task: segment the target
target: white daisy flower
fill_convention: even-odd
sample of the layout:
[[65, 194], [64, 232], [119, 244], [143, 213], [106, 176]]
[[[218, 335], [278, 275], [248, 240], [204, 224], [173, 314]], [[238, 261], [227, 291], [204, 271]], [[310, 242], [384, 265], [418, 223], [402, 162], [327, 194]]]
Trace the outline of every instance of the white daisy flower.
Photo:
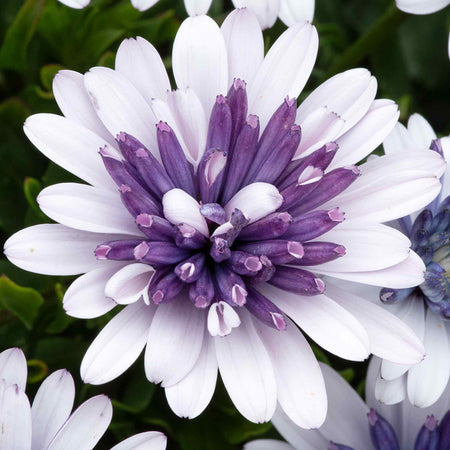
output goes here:
[[433, 13], [438, 11], [444, 8], [450, 4], [450, 0], [396, 0], [396, 4], [399, 9], [405, 12], [416, 15], [424, 15]]
[[[64, 369], [56, 371], [46, 378], [39, 388], [31, 405], [25, 392], [27, 375], [27, 364], [23, 352], [16, 347], [0, 353], [0, 448], [4, 450], [92, 450], [106, 431], [112, 419], [112, 406], [108, 396], [100, 395], [91, 398], [82, 404], [72, 413], [75, 394], [75, 387], [73, 379], [69, 372]], [[145, 450], [166, 450], [166, 438], [161, 432], [146, 432], [130, 437], [110, 450], [129, 450], [136, 449], [138, 445], [145, 445]]]
[[[82, 275], [67, 289], [63, 305], [68, 314], [80, 318], [98, 317], [119, 305], [125, 306], [94, 339], [81, 364], [82, 380], [96, 385], [112, 381], [130, 367], [145, 347], [146, 378], [165, 387], [169, 404], [178, 416], [194, 418], [204, 410], [213, 395], [218, 370], [235, 407], [250, 421], [263, 422], [271, 419], [277, 404], [301, 427], [319, 427], [326, 415], [326, 393], [319, 366], [301, 330], [322, 347], [340, 357], [361, 362], [371, 353], [401, 364], [415, 364], [423, 358], [423, 345], [410, 328], [383, 308], [339, 290], [332, 278], [399, 288], [414, 286], [423, 282], [425, 267], [403, 234], [383, 224], [427, 205], [438, 194], [445, 163], [436, 152], [420, 152], [409, 156], [388, 155], [356, 167], [356, 163], [373, 151], [393, 128], [398, 118], [398, 108], [391, 100], [375, 100], [377, 82], [365, 68], [336, 75], [311, 93], [298, 109], [295, 103], [313, 68], [318, 46], [317, 31], [306, 21], [287, 29], [264, 57], [263, 33], [255, 16], [244, 8], [231, 13], [220, 28], [207, 15], [188, 18], [179, 28], [174, 44], [172, 61], [177, 90], [172, 91], [162, 60], [153, 46], [142, 38], [124, 40], [118, 51], [115, 70], [97, 66], [84, 75], [62, 70], [54, 80], [54, 95], [64, 115], [38, 114], [27, 119], [24, 129], [30, 140], [48, 157], [89, 184], [65, 183], [45, 188], [37, 198], [43, 211], [60, 224], [37, 225], [16, 233], [5, 243], [5, 255], [22, 269], [50, 275]], [[326, 284], [322, 275], [331, 276]]]
[[[189, 15], [206, 14], [211, 6], [212, 0], [184, 0], [185, 7]], [[140, 11], [144, 11], [150, 8], [156, 4], [160, 0], [131, 0], [132, 6]], [[91, 0], [57, 0], [61, 3], [69, 7], [76, 9], [82, 9], [88, 6]]]
[[[427, 407], [436, 402], [446, 388], [450, 375], [450, 278], [450, 207], [450, 170], [448, 165], [442, 180], [442, 189], [439, 195], [431, 204], [409, 216], [404, 217], [393, 223], [396, 228], [402, 230], [412, 243], [412, 248], [422, 259], [426, 267], [425, 280], [419, 287], [402, 289], [383, 288], [379, 296], [381, 301], [387, 305], [386, 309], [393, 312], [414, 330], [424, 343], [427, 356], [421, 363], [413, 366], [395, 364], [390, 361], [383, 360], [377, 385], [376, 394], [379, 399], [389, 404], [400, 402], [407, 395], [411, 403], [419, 407]], [[443, 155], [446, 160], [450, 160], [450, 137], [438, 138], [429, 123], [419, 114], [415, 114], [410, 117], [407, 128], [398, 123], [384, 143], [385, 154], [394, 156], [436, 153]], [[378, 293], [372, 291], [374, 297], [378, 297]], [[367, 289], [367, 297], [371, 293]]]
[[279, 17], [288, 27], [302, 21], [312, 21], [314, 14], [315, 0], [231, 0], [236, 8], [248, 7], [257, 17], [262, 29], [271, 28]]
[[287, 443], [281, 441], [264, 439], [254, 441], [244, 445], [244, 450], [413, 450], [430, 450], [434, 449], [445, 450], [449, 448], [450, 438], [450, 389], [446, 390], [445, 396], [431, 408], [418, 409], [406, 400], [394, 406], [388, 406], [379, 402], [374, 398], [375, 380], [381, 361], [374, 357], [370, 363], [366, 383], [366, 403], [338, 373], [328, 366], [321, 364], [329, 399], [329, 409], [326, 421], [318, 430], [304, 430], [298, 427], [279, 409], [273, 417], [272, 422]]

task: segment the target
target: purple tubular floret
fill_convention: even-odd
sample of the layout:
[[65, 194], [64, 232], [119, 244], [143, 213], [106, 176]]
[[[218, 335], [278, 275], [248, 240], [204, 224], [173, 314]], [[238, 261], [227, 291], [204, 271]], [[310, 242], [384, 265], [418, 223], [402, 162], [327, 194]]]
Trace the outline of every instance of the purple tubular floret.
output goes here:
[[249, 286], [248, 289], [248, 293], [246, 307], [249, 312], [258, 319], [270, 327], [280, 330], [286, 330], [286, 321], [282, 311], [266, 297], [253, 287]]
[[[256, 241], [274, 239], [285, 235], [292, 223], [292, 217], [288, 212], [275, 213], [269, 214], [269, 215], [251, 224], [244, 227], [239, 235], [239, 240], [248, 241]], [[299, 238], [294, 240], [300, 240]]]
[[190, 285], [189, 294], [190, 299], [196, 307], [201, 308], [205, 308], [210, 305], [213, 300], [215, 296], [215, 288], [212, 276], [209, 269], [206, 267], [204, 267], [197, 281]]
[[183, 282], [188, 283], [192, 283], [198, 280], [203, 270], [205, 263], [205, 255], [202, 253], [198, 253], [181, 262], [176, 266], [174, 270], [177, 275]]
[[226, 263], [231, 266], [231, 270], [243, 276], [255, 276], [263, 267], [259, 257], [249, 253], [241, 251], [232, 251], [230, 257]]
[[225, 173], [225, 169], [227, 161], [227, 156], [226, 152], [220, 149], [209, 149], [204, 154], [198, 168], [198, 177], [201, 201], [207, 204], [216, 202], [219, 196], [221, 191]]
[[307, 242], [302, 244], [304, 253], [302, 258], [295, 260], [289, 263], [294, 265], [311, 266], [321, 264], [332, 261], [345, 255], [345, 247], [334, 243], [326, 242]]
[[269, 281], [269, 283], [281, 289], [307, 296], [311, 296], [321, 294], [325, 291], [325, 283], [313, 273], [306, 270], [292, 267], [281, 266], [277, 266], [276, 271]]
[[377, 414], [375, 410], [371, 409], [369, 413], [367, 414], [369, 423], [369, 429], [372, 442], [375, 450], [399, 450], [399, 446], [398, 442], [397, 437], [394, 430], [390, 424], [381, 416]]
[[176, 246], [186, 249], [200, 249], [204, 246], [207, 241], [206, 237], [196, 229], [190, 225], [186, 224], [181, 224], [175, 227], [174, 237]]
[[229, 152], [229, 156], [231, 157], [238, 135], [246, 120], [248, 109], [248, 103], [246, 91], [246, 83], [239, 79], [235, 79], [227, 94], [228, 103], [231, 113], [232, 121], [231, 136]]
[[236, 249], [260, 256], [264, 255], [268, 257], [274, 265], [295, 263], [303, 258], [304, 252], [303, 246], [300, 242], [283, 240], [268, 240], [264, 241], [251, 242], [239, 245]]

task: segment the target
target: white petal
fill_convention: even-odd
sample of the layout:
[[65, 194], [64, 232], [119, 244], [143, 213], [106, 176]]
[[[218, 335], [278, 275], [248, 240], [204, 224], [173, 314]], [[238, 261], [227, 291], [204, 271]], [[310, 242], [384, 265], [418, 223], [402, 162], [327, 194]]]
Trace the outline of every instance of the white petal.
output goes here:
[[410, 369], [408, 375], [407, 391], [409, 399], [413, 405], [423, 408], [431, 405], [436, 402], [443, 392], [448, 383], [450, 372], [450, 346], [448, 340], [445, 322], [429, 309], [428, 309], [425, 322], [425, 329], [424, 342], [426, 353], [424, 360]]
[[159, 157], [156, 138], [156, 118], [150, 107], [141, 94], [130, 81], [118, 72], [104, 67], [93, 67], [84, 77], [85, 86], [92, 104], [101, 120], [112, 135], [115, 136], [121, 132], [126, 132], [136, 138], [150, 150], [155, 156]]
[[48, 158], [57, 164], [85, 181], [96, 186], [117, 190], [117, 187], [106, 170], [98, 151], [107, 141], [78, 123], [57, 115], [41, 113], [28, 117], [24, 125], [24, 131], [29, 140]]
[[399, 115], [398, 107], [393, 101], [381, 99], [374, 101], [366, 114], [359, 122], [336, 141], [339, 146], [339, 149], [329, 168], [330, 169], [341, 166], [356, 164], [378, 147], [392, 130], [397, 122]]
[[229, 201], [224, 208], [228, 218], [231, 217], [232, 212], [237, 208], [249, 219], [251, 224], [256, 221], [277, 210], [281, 205], [283, 201], [283, 198], [276, 187], [270, 184], [262, 182], [257, 182], [246, 186], [237, 192]]
[[190, 16], [198, 15], [207, 14], [212, 2], [212, 0], [184, 0], [185, 5], [187, 12]]
[[71, 228], [98, 233], [118, 233], [136, 236], [141, 234], [138, 229], [132, 217], [125, 208], [117, 193], [112, 191], [76, 183], [62, 183], [50, 186], [41, 191], [37, 199], [40, 207], [45, 214], [56, 221]]
[[7, 240], [5, 244], [4, 253], [12, 263], [25, 270], [48, 275], [74, 275], [87, 272], [105, 264], [105, 261], [99, 261], [95, 258], [94, 251], [97, 245], [106, 241], [111, 240], [112, 236], [81, 231], [71, 229], [59, 224], [41, 224], [24, 229], [16, 233]]
[[134, 264], [129, 264], [122, 268], [112, 276], [107, 282], [105, 286], [105, 295], [119, 304], [129, 304], [135, 302], [140, 299], [148, 285], [154, 273], [154, 268], [146, 264], [136, 263]]
[[228, 89], [228, 70], [226, 46], [220, 29], [212, 19], [206, 16], [197, 16], [186, 19], [180, 27], [175, 38], [173, 49], [172, 61], [174, 76], [178, 87], [182, 89], [189, 87], [193, 89], [201, 101], [208, 118], [217, 95], [226, 93]]
[[395, 316], [382, 307], [353, 294], [340, 289], [331, 283], [327, 281], [327, 294], [359, 320], [369, 335], [371, 352], [380, 357], [385, 358], [397, 363], [408, 364], [414, 364], [422, 360], [425, 352], [422, 342], [411, 329]]
[[356, 449], [366, 449], [370, 441], [369, 428], [366, 415], [369, 410], [361, 398], [341, 376], [329, 366], [321, 364], [327, 390], [329, 403], [327, 419], [324, 424], [319, 430], [322, 434], [335, 442], [342, 443]]
[[300, 94], [310, 75], [316, 59], [318, 46], [318, 38], [316, 29], [309, 23], [304, 22], [291, 27], [280, 36], [268, 52], [261, 67], [256, 75], [249, 92], [249, 111], [259, 116], [262, 130], [271, 116], [282, 103], [285, 97], [296, 98]]
[[190, 225], [206, 236], [209, 237], [209, 232], [206, 220], [205, 219], [200, 212], [200, 205], [194, 198], [181, 189], [175, 188], [164, 194], [162, 201], [164, 213], [164, 217], [170, 222], [176, 225], [183, 223]]
[[379, 377], [377, 379], [375, 387], [375, 397], [381, 402], [386, 405], [393, 405], [397, 404], [401, 402], [405, 399], [406, 395], [406, 376], [402, 376], [392, 381], [385, 380]]
[[89, 5], [90, 1], [91, 0], [57, 0], [61, 3], [69, 7], [76, 9], [80, 9], [84, 8]]
[[0, 425], [1, 429], [0, 438], [0, 448], [10, 450], [27, 450], [31, 448], [32, 431], [31, 412], [29, 402], [25, 393], [16, 385], [7, 386], [3, 380], [0, 380]]
[[357, 272], [373, 270], [378, 270], [395, 265], [405, 260], [409, 255], [411, 243], [407, 237], [402, 233], [390, 227], [381, 224], [361, 226], [348, 220], [342, 227], [338, 226], [329, 232], [317, 238], [317, 241], [332, 242], [344, 246], [346, 250], [345, 255], [333, 261], [314, 266], [314, 271], [321, 273], [322, 269], [328, 272]]
[[326, 143], [334, 141], [336, 137], [340, 135], [345, 123], [345, 121], [335, 113], [331, 111], [325, 106], [323, 106], [309, 114], [299, 123], [301, 127], [301, 142], [296, 152], [295, 156], [305, 156], [311, 153], [321, 147]]
[[184, 417], [192, 419], [200, 415], [209, 404], [213, 395], [216, 384], [218, 367], [215, 352], [214, 340], [208, 336], [205, 335], [201, 352], [199, 357], [193, 369], [178, 383], [165, 389], [166, 398], [172, 410], [180, 417]]
[[221, 28], [226, 44], [228, 55], [229, 85], [236, 78], [243, 80], [250, 86], [256, 74], [264, 59], [264, 41], [260, 26], [254, 14], [253, 14], [247, 8], [235, 10], [227, 16]]
[[424, 117], [417, 113], [410, 116], [408, 120], [408, 130], [412, 138], [416, 144], [420, 148], [429, 149], [433, 140], [436, 139], [436, 135], [433, 129], [430, 124], [426, 121]]
[[260, 440], [252, 441], [244, 445], [243, 449], [246, 450], [295, 450], [295, 448], [288, 444], [283, 442], [270, 439], [262, 439]]
[[125, 264], [122, 261], [117, 263], [107, 264], [103, 267], [95, 269], [76, 279], [69, 287], [65, 293], [63, 301], [63, 307], [67, 314], [73, 317], [88, 319], [101, 316], [117, 306], [116, 302], [105, 296], [105, 286], [110, 277]]
[[396, 0], [397, 7], [401, 10], [408, 13], [413, 14], [421, 15], [430, 14], [440, 10], [444, 8], [449, 4], [449, 0], [429, 0], [425, 1], [421, 0]]
[[414, 141], [411, 134], [405, 126], [401, 123], [397, 123], [390, 134], [386, 137], [383, 143], [383, 147], [386, 154], [393, 154], [401, 152], [408, 151], [408, 152], [422, 150]]
[[298, 22], [305, 20], [312, 21], [314, 14], [315, 0], [281, 0], [280, 4], [280, 8], [279, 17], [287, 26], [291, 26]]
[[195, 166], [199, 163], [205, 150], [208, 128], [208, 124], [203, 106], [198, 97], [192, 89], [188, 88], [181, 90], [171, 91], [167, 93], [167, 102], [172, 110], [172, 114], [175, 120], [182, 139], [185, 143], [190, 154], [190, 158], [194, 161]]
[[281, 0], [232, 0], [235, 8], [246, 8], [252, 12], [257, 18], [262, 29], [271, 28], [276, 21], [279, 12], [280, 4]]
[[53, 373], [48, 377], [44, 381], [39, 388], [33, 401], [32, 408], [32, 448], [36, 450], [45, 450], [49, 444], [59, 430], [69, 417], [72, 410], [75, 394], [75, 387], [73, 379], [70, 373], [64, 368]]
[[135, 87], [150, 105], [153, 98], [164, 98], [166, 91], [171, 89], [169, 79], [161, 57], [155, 47], [146, 40], [140, 37], [124, 40], [118, 48], [115, 63], [116, 71], [128, 79]]
[[69, 70], [61, 70], [54, 76], [52, 88], [55, 99], [60, 109], [64, 116], [73, 121], [77, 122], [92, 131], [112, 145], [115, 144], [112, 136], [105, 127], [97, 115], [90, 101], [84, 85], [84, 76], [77, 72]]
[[60, 430], [48, 447], [48, 450], [57, 450], [61, 449], [68, 450], [92, 450], [108, 428], [112, 418], [112, 405], [110, 399], [104, 395], [98, 395], [86, 401], [73, 413], [69, 419]]
[[265, 284], [258, 289], [271, 300], [295, 322], [299, 325], [302, 330], [321, 346], [332, 353], [343, 358], [357, 361], [361, 361], [367, 358], [370, 352], [370, 342], [366, 331], [354, 316], [325, 295], [317, 295], [312, 298], [302, 296], [284, 291], [273, 286]]
[[135, 8], [142, 12], [148, 9], [157, 3], [160, 0], [131, 0], [131, 2], [134, 8]]
[[137, 434], [123, 441], [117, 445], [111, 448], [111, 450], [165, 450], [167, 443], [167, 439], [165, 435], [160, 432], [153, 431], [149, 432], [145, 432]]
[[163, 387], [171, 386], [179, 382], [192, 370], [198, 359], [202, 348], [206, 325], [205, 311], [195, 308], [185, 295], [181, 295], [176, 300], [166, 304], [162, 304], [158, 306], [150, 328], [145, 356], [145, 370], [147, 378], [154, 383], [162, 383]]
[[103, 384], [116, 378], [129, 368], [141, 353], [146, 343], [149, 330], [156, 308], [146, 304], [142, 301], [127, 306], [108, 323], [94, 340], [84, 356], [80, 370], [83, 381], [90, 384]]
[[353, 127], [366, 113], [374, 100], [377, 88], [377, 83], [375, 78], [371, 76], [370, 72], [365, 69], [359, 68], [357, 69], [352, 69], [334, 76], [322, 84], [311, 93], [300, 106], [297, 113], [297, 120], [301, 122], [309, 114], [320, 107], [327, 106], [330, 111], [333, 111], [341, 117], [346, 123], [341, 133], [343, 133]]
[[282, 408], [278, 407], [272, 419], [272, 423], [284, 439], [296, 450], [313, 450], [328, 448], [329, 440], [323, 437], [319, 430], [306, 430], [299, 427], [293, 422], [289, 418], [281, 409]]
[[376, 286], [388, 287], [398, 289], [416, 286], [422, 283], [424, 279], [425, 267], [421, 258], [414, 252], [410, 251], [408, 257], [400, 263], [385, 269], [362, 272], [330, 272], [325, 270], [321, 270], [321, 274], [337, 277], [343, 280], [354, 281], [360, 283], [365, 283]]
[[223, 337], [231, 333], [234, 328], [238, 327], [241, 323], [239, 316], [234, 309], [230, 305], [223, 301], [219, 301], [212, 304], [209, 309], [207, 319], [207, 325], [210, 336], [219, 336]]
[[25, 356], [22, 350], [18, 348], [10, 348], [0, 353], [0, 379], [4, 380], [6, 386], [13, 385], [17, 385], [21, 390], [25, 391], [27, 376], [27, 364]]
[[276, 381], [272, 363], [247, 311], [243, 309], [240, 313], [242, 321], [241, 325], [225, 337], [215, 337], [215, 346], [219, 369], [223, 382], [235, 406], [244, 417], [253, 422], [260, 423], [268, 421], [272, 418], [276, 406], [277, 392]]
[[276, 377], [278, 402], [288, 417], [300, 427], [309, 429], [320, 427], [325, 420], [327, 409], [327, 397], [325, 389], [325, 385], [319, 365], [310, 346], [300, 331], [292, 321], [288, 321], [286, 330], [282, 331], [276, 330], [256, 321], [255, 324], [256, 328], [271, 358]]

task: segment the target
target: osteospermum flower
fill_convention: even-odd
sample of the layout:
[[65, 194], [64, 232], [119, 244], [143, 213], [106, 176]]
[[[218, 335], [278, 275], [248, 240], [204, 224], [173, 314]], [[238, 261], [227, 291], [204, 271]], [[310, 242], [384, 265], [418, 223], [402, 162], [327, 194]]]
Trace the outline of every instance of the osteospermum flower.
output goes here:
[[396, 4], [399, 9], [403, 11], [411, 14], [420, 15], [424, 15], [433, 13], [438, 11], [444, 8], [450, 4], [450, 0], [396, 0]]
[[255, 14], [263, 29], [272, 27], [276, 21], [278, 16], [287, 26], [291, 26], [298, 22], [306, 20], [308, 21], [312, 21], [314, 14], [315, 0], [232, 0], [235, 7], [238, 8], [247, 7]]
[[[206, 14], [211, 6], [212, 0], [184, 0], [185, 7], [189, 15]], [[150, 8], [156, 4], [160, 0], [131, 0], [132, 6], [140, 11], [144, 11]], [[88, 6], [91, 0], [57, 0], [61, 3], [69, 7], [76, 9], [82, 9]]]
[[[309, 23], [296, 24], [283, 34], [264, 57], [262, 33], [257, 19], [245, 8], [228, 15], [221, 29], [207, 16], [188, 18], [180, 27], [174, 43], [172, 63], [178, 90], [172, 91], [161, 59], [151, 44], [141, 38], [125, 40], [118, 50], [115, 70], [98, 67], [83, 75], [68, 71], [59, 72], [54, 81], [54, 95], [65, 117], [42, 113], [26, 119], [25, 134], [48, 157], [90, 184], [65, 183], [47, 188], [37, 198], [43, 211], [61, 224], [37, 225], [14, 234], [5, 245], [5, 253], [14, 264], [38, 273], [68, 275], [85, 273], [71, 285], [64, 296], [64, 308], [71, 316], [88, 318], [102, 315], [119, 304], [125, 306], [100, 333], [86, 353], [80, 369], [85, 383], [103, 384], [122, 374], [145, 349], [146, 378], [164, 386], [170, 406], [178, 415], [193, 418], [202, 412], [212, 397], [219, 368], [225, 386], [238, 410], [252, 422], [269, 421], [278, 403], [295, 422], [304, 427], [318, 427], [326, 416], [326, 394], [319, 366], [299, 327], [321, 346], [340, 357], [363, 361], [371, 352], [398, 363], [411, 364], [422, 359], [423, 345], [406, 325], [382, 308], [334, 287], [333, 277], [399, 288], [417, 285], [423, 281], [424, 265], [402, 233], [380, 224], [420, 208], [437, 195], [445, 163], [436, 152], [386, 156], [358, 167], [354, 165], [379, 145], [398, 120], [397, 106], [389, 100], [374, 100], [377, 83], [367, 70], [357, 68], [334, 77], [315, 90], [297, 109], [296, 100], [311, 73], [319, 44], [315, 28]], [[326, 285], [320, 274], [331, 276]]]
[[[73, 379], [69, 372], [63, 369], [55, 372], [45, 379], [39, 388], [31, 406], [25, 391], [27, 375], [27, 364], [23, 352], [16, 347], [0, 353], [0, 448], [6, 450], [18, 449], [23, 450], [89, 450], [94, 448], [109, 426], [112, 416], [112, 405], [108, 397], [101, 395], [90, 398], [71, 413], [75, 395], [75, 388]], [[166, 446], [166, 438], [161, 432], [148, 432], [135, 435], [115, 446], [110, 450], [127, 450], [136, 449], [138, 445], [145, 445], [146, 450], [164, 450]]]
[[[381, 366], [381, 377], [378, 381], [376, 394], [381, 401], [388, 403], [395, 403], [404, 399], [406, 393], [413, 404], [420, 407], [430, 406], [439, 398], [446, 387], [450, 376], [450, 300], [449, 293], [450, 261], [449, 257], [450, 251], [450, 176], [448, 167], [442, 181], [442, 189], [438, 197], [424, 209], [398, 220], [396, 227], [402, 230], [411, 240], [415, 252], [420, 255], [426, 267], [425, 280], [421, 285], [415, 288], [399, 289], [383, 288], [380, 294], [381, 301], [388, 305], [387, 309], [392, 311], [416, 331], [417, 335], [423, 339], [426, 351], [426, 358], [421, 363], [412, 367], [394, 364], [384, 360]], [[421, 115], [415, 114], [410, 117], [407, 128], [399, 123], [384, 142], [385, 153], [389, 155], [406, 155], [422, 153], [435, 153], [442, 154], [448, 162], [450, 158], [450, 137], [438, 139], [428, 122]]]
[[277, 411], [272, 420], [274, 425], [288, 444], [281, 441], [263, 439], [251, 442], [244, 446], [244, 450], [413, 450], [448, 450], [450, 443], [450, 389], [446, 390], [445, 396], [431, 408], [417, 409], [406, 400], [394, 406], [388, 406], [379, 402], [374, 398], [375, 380], [381, 361], [374, 357], [369, 366], [366, 384], [366, 404], [360, 397], [338, 373], [328, 366], [321, 364], [328, 392], [329, 402], [328, 416], [323, 426], [316, 430], [304, 430], [298, 427], [281, 411]]

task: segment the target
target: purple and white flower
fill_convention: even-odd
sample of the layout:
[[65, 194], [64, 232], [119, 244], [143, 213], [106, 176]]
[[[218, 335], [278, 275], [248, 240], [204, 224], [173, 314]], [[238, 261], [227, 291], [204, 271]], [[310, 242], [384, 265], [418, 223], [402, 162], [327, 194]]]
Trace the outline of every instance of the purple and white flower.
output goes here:
[[240, 8], [245, 7], [251, 10], [257, 17], [262, 29], [271, 28], [279, 17], [287, 26], [291, 26], [298, 22], [307, 21], [312, 21], [314, 16], [315, 0], [231, 0], [236, 8]]
[[[386, 304], [386, 309], [393, 312], [414, 330], [424, 343], [427, 357], [420, 363], [413, 366], [395, 364], [390, 361], [383, 360], [376, 388], [376, 394], [379, 399], [389, 404], [400, 402], [407, 396], [412, 404], [419, 407], [428, 407], [437, 401], [448, 384], [450, 373], [450, 229], [450, 170], [448, 166], [442, 180], [442, 189], [438, 197], [422, 210], [400, 219], [392, 224], [410, 238], [413, 250], [421, 257], [426, 267], [425, 280], [421, 285], [415, 288], [398, 289], [384, 288], [379, 295], [382, 302]], [[415, 114], [410, 117], [407, 128], [399, 123], [383, 143], [386, 155], [409, 155], [423, 153], [437, 153], [443, 155], [446, 160], [450, 161], [450, 137], [438, 138], [428, 122], [421, 115]], [[372, 294], [378, 298], [378, 291]]]
[[375, 356], [370, 363], [366, 383], [366, 403], [336, 371], [327, 365], [321, 364], [328, 392], [329, 406], [327, 418], [323, 426], [316, 430], [305, 430], [298, 427], [280, 410], [276, 412], [272, 420], [275, 427], [287, 442], [266, 439], [256, 440], [245, 445], [243, 450], [413, 450], [448, 450], [450, 443], [450, 388], [446, 389], [445, 395], [432, 408], [418, 409], [406, 400], [394, 406], [388, 406], [379, 402], [374, 398], [375, 380], [381, 361]]
[[[185, 7], [189, 15], [206, 14], [211, 6], [212, 0], [184, 0]], [[159, 0], [131, 0], [132, 6], [140, 11], [145, 11], [155, 5]], [[91, 0], [57, 0], [61, 3], [69, 7], [76, 9], [82, 9], [88, 6]]]
[[326, 417], [326, 392], [319, 366], [300, 328], [321, 347], [343, 358], [361, 362], [372, 353], [400, 364], [415, 364], [423, 358], [423, 345], [409, 327], [382, 307], [341, 291], [333, 282], [333, 278], [404, 289], [422, 283], [425, 269], [422, 259], [410, 250], [410, 240], [400, 232], [382, 224], [425, 206], [438, 194], [445, 163], [436, 152], [386, 156], [355, 166], [381, 143], [397, 122], [398, 108], [391, 100], [375, 100], [377, 82], [366, 69], [354, 69], [335, 76], [312, 92], [298, 109], [295, 100], [308, 80], [317, 54], [318, 38], [314, 26], [302, 22], [285, 31], [265, 56], [260, 24], [252, 13], [243, 8], [228, 15], [221, 28], [207, 16], [189, 17], [179, 28], [174, 44], [172, 61], [177, 90], [172, 91], [162, 60], [153, 46], [142, 38], [124, 40], [118, 51], [115, 70], [97, 66], [84, 75], [62, 70], [54, 79], [54, 95], [64, 115], [36, 114], [25, 121], [25, 133], [42, 153], [89, 184], [65, 183], [45, 188], [37, 198], [43, 211], [60, 224], [37, 225], [16, 233], [5, 243], [5, 255], [22, 269], [50, 275], [82, 275], [67, 289], [63, 305], [69, 315], [81, 318], [99, 317], [118, 305], [124, 306], [94, 340], [81, 363], [82, 380], [97, 385], [113, 380], [129, 368], [145, 348], [146, 378], [165, 387], [168, 402], [178, 416], [196, 418], [212, 399], [218, 371], [236, 408], [252, 422], [270, 421], [277, 404], [299, 425], [308, 428], [319, 426]]
[[[75, 387], [73, 379], [69, 372], [64, 369], [56, 371], [46, 378], [39, 388], [31, 405], [25, 392], [27, 376], [27, 363], [23, 352], [16, 347], [0, 353], [0, 448], [6, 450], [92, 450], [106, 431], [112, 419], [112, 406], [108, 396], [100, 395], [91, 398], [82, 404], [72, 413], [75, 394]], [[110, 450], [131, 450], [143, 444], [147, 450], [166, 450], [166, 438], [161, 432], [147, 432], [135, 435], [115, 446]]]

